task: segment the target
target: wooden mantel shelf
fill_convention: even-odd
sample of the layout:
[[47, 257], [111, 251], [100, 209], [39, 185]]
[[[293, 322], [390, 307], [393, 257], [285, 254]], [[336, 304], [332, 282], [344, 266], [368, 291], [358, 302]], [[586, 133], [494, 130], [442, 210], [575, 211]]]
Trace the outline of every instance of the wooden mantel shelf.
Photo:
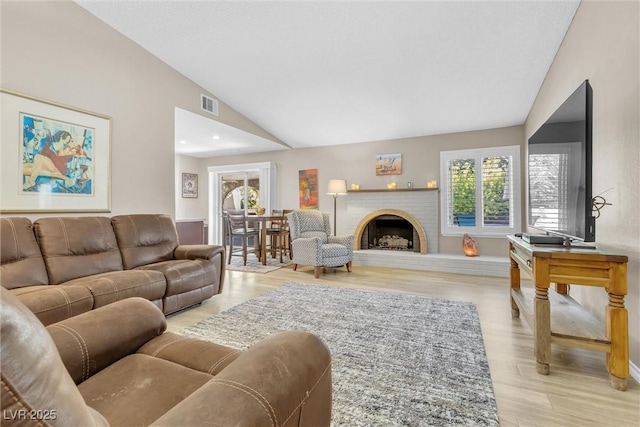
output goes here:
[[356, 193], [379, 192], [390, 192], [423, 191], [437, 191], [440, 189], [436, 187], [437, 188], [406, 188], [386, 189], [388, 188], [380, 189], [365, 189], [353, 190], [349, 189], [347, 193]]

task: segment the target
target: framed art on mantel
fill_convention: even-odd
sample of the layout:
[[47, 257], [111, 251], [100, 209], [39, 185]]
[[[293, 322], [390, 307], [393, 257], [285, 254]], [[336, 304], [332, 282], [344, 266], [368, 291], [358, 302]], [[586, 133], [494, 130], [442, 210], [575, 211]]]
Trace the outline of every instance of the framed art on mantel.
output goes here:
[[1, 138], [2, 191], [0, 195], [0, 213], [72, 212], [110, 212], [110, 137], [111, 117], [0, 88], [1, 119], [2, 123]]
[[402, 155], [399, 153], [396, 154], [386, 154], [376, 155], [375, 160], [376, 174], [377, 176], [386, 175], [402, 175]]

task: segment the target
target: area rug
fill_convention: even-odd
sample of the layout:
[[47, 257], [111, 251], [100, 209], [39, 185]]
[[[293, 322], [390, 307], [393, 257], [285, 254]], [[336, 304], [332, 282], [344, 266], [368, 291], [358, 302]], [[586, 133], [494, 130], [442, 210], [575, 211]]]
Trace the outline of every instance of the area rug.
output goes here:
[[181, 334], [243, 349], [271, 334], [288, 330], [305, 330], [320, 336], [332, 352], [333, 398], [332, 425], [337, 426], [391, 426], [498, 425], [496, 403], [476, 307], [473, 303], [450, 301], [398, 293], [366, 291], [352, 289], [295, 283], [288, 283], [279, 288], [241, 304], [183, 330]]
[[226, 269], [233, 271], [237, 271], [257, 273], [268, 273], [291, 264], [292, 264], [292, 261], [288, 259], [283, 259], [283, 263], [279, 263], [279, 257], [275, 258], [271, 258], [271, 256], [267, 256], [267, 265], [262, 265], [261, 261], [253, 254], [249, 254], [247, 258], [247, 264], [243, 266], [243, 261], [242, 257], [232, 257], [231, 264], [227, 264]]

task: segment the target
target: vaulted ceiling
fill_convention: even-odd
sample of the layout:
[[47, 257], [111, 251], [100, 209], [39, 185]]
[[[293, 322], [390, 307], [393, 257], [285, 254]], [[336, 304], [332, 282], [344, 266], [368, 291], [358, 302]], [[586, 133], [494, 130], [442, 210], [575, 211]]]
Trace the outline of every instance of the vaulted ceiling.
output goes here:
[[[84, 8], [208, 91], [290, 147], [308, 147], [391, 139], [501, 127], [523, 124], [580, 2], [576, 1], [314, 1], [90, 1], [77, 1]], [[176, 123], [176, 144], [178, 153], [201, 138], [209, 151], [191, 151], [191, 155], [214, 155], [210, 149], [212, 134], [226, 129], [216, 121], [204, 119], [201, 137], [191, 135], [185, 144], [180, 144], [180, 123]], [[226, 141], [220, 137], [215, 155], [283, 149], [282, 145], [247, 134], [248, 147], [225, 147]], [[190, 117], [187, 113], [184, 120], [202, 121], [201, 117]]]

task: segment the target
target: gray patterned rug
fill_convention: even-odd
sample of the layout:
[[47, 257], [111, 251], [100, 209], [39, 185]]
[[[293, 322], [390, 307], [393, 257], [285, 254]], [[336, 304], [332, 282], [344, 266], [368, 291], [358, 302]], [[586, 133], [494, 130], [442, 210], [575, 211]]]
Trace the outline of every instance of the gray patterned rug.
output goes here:
[[397, 293], [365, 291], [334, 287], [288, 283], [280, 288], [248, 301], [181, 331], [183, 335], [205, 339], [236, 348], [247, 348], [253, 343], [275, 332], [295, 329], [309, 331], [321, 337], [331, 350], [333, 367], [333, 426], [414, 426], [479, 425], [497, 426], [497, 408], [477, 311], [474, 304]]
[[[255, 254], [248, 254], [246, 266], [245, 264], [244, 266], [242, 257], [237, 256], [233, 256], [231, 260], [231, 264], [227, 264], [226, 269], [233, 271], [238, 271], [258, 273], [267, 273], [292, 264], [292, 261], [287, 258], [283, 259], [283, 263], [279, 263], [279, 257], [273, 258], [269, 255], [267, 257], [267, 264], [263, 266]], [[228, 254], [228, 247], [227, 252]]]

